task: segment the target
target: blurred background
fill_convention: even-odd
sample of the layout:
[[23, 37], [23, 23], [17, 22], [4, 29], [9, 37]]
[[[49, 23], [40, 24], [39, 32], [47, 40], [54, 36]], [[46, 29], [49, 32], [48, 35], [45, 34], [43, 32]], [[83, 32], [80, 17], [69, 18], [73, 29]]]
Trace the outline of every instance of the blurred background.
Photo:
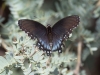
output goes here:
[[[100, 75], [100, 0], [52, 0], [0, 0], [0, 75], [74, 75]], [[61, 55], [59, 56], [57, 52], [52, 53], [54, 54], [51, 58], [42, 53], [44, 52], [43, 51], [37, 50], [35, 47], [36, 40], [32, 40], [28, 37], [26, 33], [20, 30], [18, 26], [18, 20], [23, 19], [31, 19], [39, 22], [46, 26], [49, 24], [53, 26], [57, 21], [69, 15], [78, 15], [80, 18], [80, 22], [79, 26], [75, 29], [73, 31], [72, 35], [68, 40], [64, 42], [65, 46], [65, 47]]]

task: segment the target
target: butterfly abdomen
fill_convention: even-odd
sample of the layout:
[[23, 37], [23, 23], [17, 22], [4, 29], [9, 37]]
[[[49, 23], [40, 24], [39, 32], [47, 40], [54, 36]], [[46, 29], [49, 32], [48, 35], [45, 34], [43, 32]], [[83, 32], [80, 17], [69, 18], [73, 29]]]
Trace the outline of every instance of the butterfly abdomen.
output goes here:
[[51, 47], [52, 44], [53, 36], [51, 27], [49, 25], [47, 28], [47, 32], [48, 40]]

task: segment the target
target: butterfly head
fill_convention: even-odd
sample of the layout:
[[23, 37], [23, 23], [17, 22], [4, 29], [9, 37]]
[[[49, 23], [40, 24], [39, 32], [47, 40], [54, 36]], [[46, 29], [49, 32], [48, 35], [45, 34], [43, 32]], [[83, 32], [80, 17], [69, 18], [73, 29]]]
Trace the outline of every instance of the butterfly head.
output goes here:
[[47, 28], [50, 27], [52, 26], [49, 24], [47, 24]]

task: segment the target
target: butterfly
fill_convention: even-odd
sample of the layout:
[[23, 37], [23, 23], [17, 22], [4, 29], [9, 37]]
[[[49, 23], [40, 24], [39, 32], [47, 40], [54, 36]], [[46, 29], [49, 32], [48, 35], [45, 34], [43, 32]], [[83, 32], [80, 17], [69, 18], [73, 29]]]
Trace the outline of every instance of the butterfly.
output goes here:
[[53, 51], [58, 51], [59, 54], [62, 53], [62, 47], [64, 46], [63, 41], [64, 43], [64, 40], [68, 39], [70, 34], [72, 33], [73, 29], [77, 27], [80, 21], [79, 16], [75, 15], [71, 15], [73, 16], [68, 16], [60, 20], [56, 23], [55, 23], [53, 27], [52, 27], [49, 25], [46, 27], [40, 23], [39, 22], [27, 19], [22, 19], [18, 21], [18, 24], [20, 28], [21, 29], [27, 33], [29, 37], [30, 35], [31, 39], [37, 39], [36, 47], [37, 45], [39, 49], [45, 51], [48, 57], [49, 56], [50, 56]]

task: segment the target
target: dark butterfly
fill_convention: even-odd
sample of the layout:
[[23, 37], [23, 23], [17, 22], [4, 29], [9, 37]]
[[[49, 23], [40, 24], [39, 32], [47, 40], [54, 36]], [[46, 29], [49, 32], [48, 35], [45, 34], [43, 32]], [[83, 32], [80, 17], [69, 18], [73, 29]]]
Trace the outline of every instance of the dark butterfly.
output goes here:
[[62, 19], [55, 24], [54, 25], [53, 27], [48, 26], [47, 28], [38, 22], [31, 20], [27, 19], [23, 19], [18, 21], [19, 27], [24, 31], [33, 39], [37, 38], [37, 44], [36, 44], [39, 48], [41, 50], [46, 51], [46, 52], [48, 56], [51, 55], [52, 50], [53, 51], [58, 51], [58, 53], [61, 53], [62, 51], [63, 41], [66, 39], [68, 39], [70, 34], [72, 33], [73, 29], [77, 27], [79, 23], [79, 16], [75, 15], [71, 16], [69, 16]]

